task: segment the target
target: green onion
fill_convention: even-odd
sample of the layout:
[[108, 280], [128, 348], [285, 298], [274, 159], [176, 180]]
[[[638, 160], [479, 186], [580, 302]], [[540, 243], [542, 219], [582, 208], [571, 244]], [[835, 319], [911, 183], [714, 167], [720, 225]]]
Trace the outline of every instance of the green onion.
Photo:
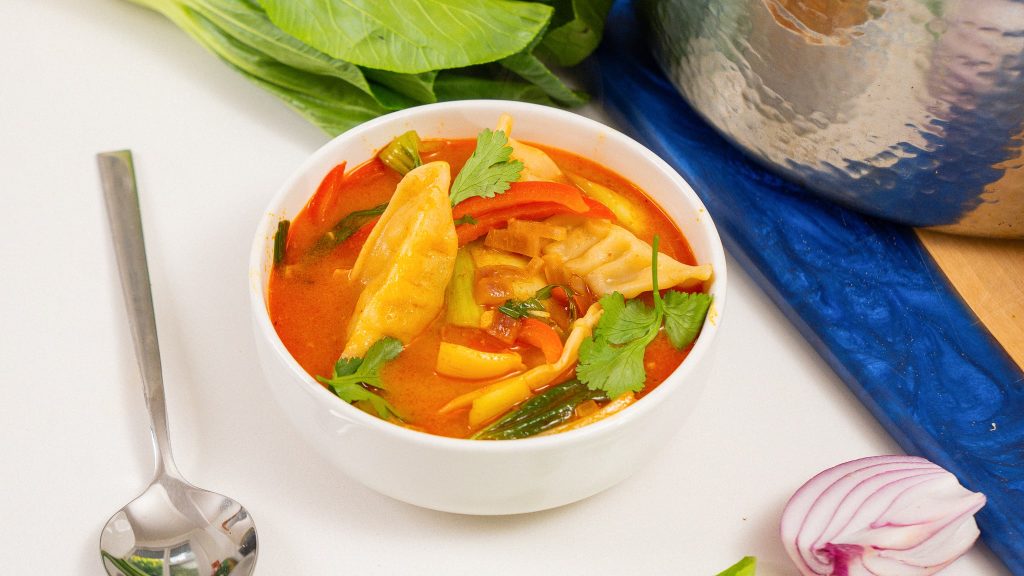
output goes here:
[[290, 221], [288, 219], [284, 219], [279, 221], [277, 230], [274, 239], [274, 251], [273, 260], [275, 266], [281, 264], [284, 260], [287, 240], [287, 236], [290, 225]]
[[320, 251], [330, 249], [344, 241], [353, 235], [364, 225], [374, 218], [383, 214], [388, 205], [384, 203], [369, 209], [354, 211], [343, 218], [328, 232], [318, 241], [314, 247], [314, 251]]
[[446, 297], [447, 304], [446, 311], [446, 321], [452, 325], [475, 328], [479, 328], [482, 312], [481, 308], [474, 299], [473, 290], [475, 275], [475, 267], [472, 257], [466, 249], [462, 248], [458, 250], [455, 261], [453, 276], [448, 286]]
[[420, 139], [415, 131], [410, 130], [395, 138], [383, 149], [378, 153], [378, 157], [383, 163], [403, 176], [415, 168], [421, 166], [422, 162], [419, 151]]
[[574, 416], [576, 406], [588, 400], [600, 401], [608, 399], [604, 392], [591, 390], [577, 379], [571, 379], [548, 389], [520, 405], [518, 409], [508, 414], [496, 422], [473, 436], [474, 439], [493, 440], [501, 440], [525, 438], [551, 429], [569, 420]]

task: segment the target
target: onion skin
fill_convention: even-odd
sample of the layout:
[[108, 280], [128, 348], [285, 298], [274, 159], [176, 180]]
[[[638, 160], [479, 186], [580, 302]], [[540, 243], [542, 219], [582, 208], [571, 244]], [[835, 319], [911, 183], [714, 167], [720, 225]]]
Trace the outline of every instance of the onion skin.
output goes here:
[[943, 569], [967, 551], [977, 539], [979, 532], [973, 516], [986, 502], [985, 496], [965, 489], [951, 473], [925, 459], [911, 456], [875, 456], [844, 463], [819, 473], [800, 488], [785, 506], [780, 527], [782, 540], [788, 554], [803, 576], [928, 576]]

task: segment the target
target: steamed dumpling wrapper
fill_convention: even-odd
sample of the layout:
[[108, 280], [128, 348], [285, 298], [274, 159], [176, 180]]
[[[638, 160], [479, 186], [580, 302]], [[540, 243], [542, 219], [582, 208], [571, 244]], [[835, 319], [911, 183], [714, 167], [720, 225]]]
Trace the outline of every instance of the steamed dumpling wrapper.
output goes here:
[[392, 336], [407, 344], [427, 327], [440, 312], [444, 304], [445, 290], [453, 273], [455, 258], [458, 247], [449, 198], [450, 168], [446, 162], [432, 162], [410, 171], [400, 182], [389, 204], [363, 246], [350, 273], [350, 280], [364, 285], [348, 327], [348, 340], [342, 355], [346, 357], [361, 357], [373, 343], [385, 336]]
[[511, 115], [503, 114], [498, 121], [497, 130], [503, 131], [508, 139], [508, 144], [512, 149], [511, 159], [520, 161], [524, 164], [518, 181], [551, 181], [572, 184], [568, 178], [551, 158], [544, 152], [537, 148], [513, 139], [511, 135], [513, 121]]
[[504, 114], [499, 118], [497, 129], [504, 132], [508, 138], [509, 145], [513, 150], [511, 158], [522, 162], [524, 166], [518, 181], [550, 181], [574, 185], [587, 196], [603, 204], [613, 212], [621, 225], [635, 233], [644, 229], [649, 225], [647, 218], [641, 209], [628, 199], [600, 184], [591, 181], [581, 175], [563, 172], [548, 154], [541, 150], [512, 138], [511, 133], [513, 121], [510, 115]]
[[[652, 247], [627, 230], [604, 220], [557, 216], [548, 221], [562, 225], [575, 222], [564, 240], [550, 243], [543, 250], [545, 265], [582, 278], [593, 293], [600, 297], [617, 291], [627, 299], [652, 290]], [[658, 266], [659, 288], [681, 287], [686, 288], [708, 280], [713, 271], [709, 264], [694, 266], [681, 263], [660, 252], [657, 257]]]

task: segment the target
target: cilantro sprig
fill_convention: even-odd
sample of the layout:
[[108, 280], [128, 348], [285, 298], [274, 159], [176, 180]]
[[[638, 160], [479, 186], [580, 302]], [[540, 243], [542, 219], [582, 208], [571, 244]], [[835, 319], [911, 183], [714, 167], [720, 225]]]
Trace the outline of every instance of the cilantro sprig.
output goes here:
[[316, 377], [318, 381], [330, 387], [337, 396], [348, 403], [368, 403], [383, 420], [393, 417], [401, 419], [392, 406], [380, 396], [367, 387], [371, 387], [380, 390], [386, 390], [379, 372], [385, 362], [392, 360], [400, 354], [403, 348], [401, 341], [392, 337], [384, 337], [370, 346], [363, 358], [353, 358], [341, 357], [335, 364], [330, 378]]
[[546, 307], [539, 301], [551, 298], [554, 288], [561, 288], [567, 296], [570, 320], [574, 320], [579, 316], [574, 297], [576, 293], [569, 286], [550, 284], [536, 291], [533, 297], [522, 300], [510, 299], [498, 307], [498, 311], [515, 319], [519, 319], [534, 315], [533, 312], [546, 312]]
[[510, 160], [513, 150], [508, 144], [507, 135], [502, 130], [495, 131], [484, 129], [478, 134], [476, 148], [459, 173], [452, 184], [450, 192], [450, 200], [453, 207], [466, 199], [477, 196], [488, 198], [505, 192], [513, 181], [517, 180], [523, 168], [523, 163], [517, 160]]
[[652, 250], [652, 294], [654, 306], [650, 307], [638, 299], [625, 300], [621, 293], [614, 292], [601, 298], [600, 303], [604, 311], [594, 331], [593, 337], [584, 341], [580, 347], [577, 377], [591, 389], [605, 391], [610, 398], [615, 398], [627, 392], [638, 392], [644, 388], [646, 377], [644, 365], [644, 353], [648, 345], [655, 339], [663, 324], [671, 344], [679, 350], [693, 342], [702, 326], [711, 302], [711, 296], [701, 293], [690, 294], [668, 290], [663, 299], [659, 290], [657, 264], [659, 237], [654, 236]]

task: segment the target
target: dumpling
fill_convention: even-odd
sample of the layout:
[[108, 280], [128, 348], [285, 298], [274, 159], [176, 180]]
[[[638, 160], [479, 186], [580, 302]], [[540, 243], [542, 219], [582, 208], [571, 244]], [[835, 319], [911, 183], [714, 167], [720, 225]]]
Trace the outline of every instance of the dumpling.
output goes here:
[[362, 357], [368, 348], [381, 337], [392, 336], [406, 344], [426, 328], [443, 308], [446, 287], [452, 275], [458, 246], [448, 193], [451, 180], [450, 167], [446, 162], [432, 162], [412, 170], [401, 180], [389, 204], [363, 246], [349, 275], [350, 280], [364, 285], [348, 328], [348, 340], [342, 355], [348, 357]]
[[572, 183], [552, 159], [544, 152], [537, 148], [513, 139], [511, 135], [513, 122], [512, 117], [504, 113], [498, 120], [497, 130], [503, 131], [508, 138], [509, 145], [513, 150], [511, 158], [522, 162], [524, 166], [518, 181], [551, 181], [569, 184]]
[[[550, 243], [543, 249], [545, 265], [549, 268], [564, 270], [568, 275], [581, 277], [593, 293], [600, 297], [617, 291], [627, 298], [632, 298], [652, 289], [651, 261], [652, 247], [627, 230], [604, 220], [577, 217], [575, 226], [571, 228], [564, 240]], [[708, 264], [693, 266], [681, 263], [659, 252], [658, 257], [659, 288], [688, 287], [707, 280], [711, 277], [712, 269]], [[565, 217], [554, 217], [560, 226], [568, 223]]]

